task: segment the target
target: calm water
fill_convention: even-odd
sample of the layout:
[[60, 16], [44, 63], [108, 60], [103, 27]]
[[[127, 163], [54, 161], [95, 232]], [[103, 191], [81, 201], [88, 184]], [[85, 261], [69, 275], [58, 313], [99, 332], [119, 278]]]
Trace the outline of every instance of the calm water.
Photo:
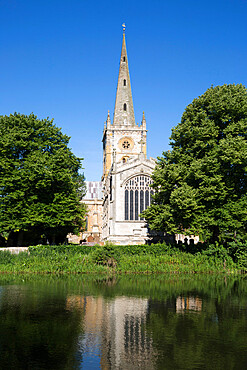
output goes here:
[[0, 276], [0, 369], [151, 369], [247, 369], [247, 277], [177, 276], [157, 276], [144, 277], [124, 277], [109, 279], [98, 277], [72, 277], [68, 278], [46, 277], [22, 277]]

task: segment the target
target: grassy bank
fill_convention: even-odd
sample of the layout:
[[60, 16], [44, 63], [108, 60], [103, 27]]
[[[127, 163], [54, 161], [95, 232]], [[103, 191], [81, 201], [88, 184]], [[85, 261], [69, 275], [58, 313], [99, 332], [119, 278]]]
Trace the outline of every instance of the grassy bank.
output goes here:
[[137, 273], [235, 273], [242, 271], [247, 271], [247, 259], [246, 246], [242, 244], [231, 243], [227, 247], [211, 245], [183, 246], [183, 245], [175, 247], [164, 244], [129, 246], [115, 246], [111, 245], [90, 247], [86, 246], [38, 246], [29, 248], [29, 253], [21, 253], [18, 255], [12, 255], [7, 251], [0, 251], [0, 273], [61, 273], [65, 274], [86, 273], [106, 274]]

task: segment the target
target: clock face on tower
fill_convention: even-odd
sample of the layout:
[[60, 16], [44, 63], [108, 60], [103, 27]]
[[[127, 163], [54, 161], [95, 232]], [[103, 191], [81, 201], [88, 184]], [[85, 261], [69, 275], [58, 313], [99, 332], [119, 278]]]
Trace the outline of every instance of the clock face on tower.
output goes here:
[[126, 140], [122, 143], [122, 147], [125, 149], [128, 149], [130, 146], [130, 142], [127, 140]]
[[128, 137], [124, 137], [119, 140], [118, 145], [119, 149], [126, 151], [130, 150], [134, 147], [134, 143], [132, 139], [133, 138]]

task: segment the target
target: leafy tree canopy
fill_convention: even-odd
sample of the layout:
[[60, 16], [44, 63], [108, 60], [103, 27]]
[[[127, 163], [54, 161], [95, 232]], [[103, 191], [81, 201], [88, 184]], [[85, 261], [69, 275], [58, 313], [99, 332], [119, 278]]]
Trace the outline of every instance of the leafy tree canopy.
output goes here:
[[157, 164], [153, 174], [153, 187], [155, 191], [153, 203], [143, 214], [152, 229], [160, 230], [172, 233], [199, 234], [203, 240], [214, 239], [236, 233], [242, 235], [246, 234], [247, 216], [247, 111], [247, 89], [241, 84], [236, 85], [232, 84], [209, 88], [202, 96], [195, 99], [186, 108], [180, 123], [174, 128], [170, 139], [171, 151], [164, 152], [162, 157], [158, 157]]
[[0, 232], [10, 233], [31, 232], [40, 236], [44, 233], [47, 238], [53, 236], [53, 242], [55, 236], [67, 234], [82, 226], [86, 208], [80, 202], [84, 185], [84, 177], [78, 173], [81, 166], [81, 160], [74, 155], [68, 147], [69, 137], [65, 135], [53, 124], [53, 120], [46, 119], [41, 120], [32, 114], [28, 116], [16, 114], [8, 116], [0, 116]]

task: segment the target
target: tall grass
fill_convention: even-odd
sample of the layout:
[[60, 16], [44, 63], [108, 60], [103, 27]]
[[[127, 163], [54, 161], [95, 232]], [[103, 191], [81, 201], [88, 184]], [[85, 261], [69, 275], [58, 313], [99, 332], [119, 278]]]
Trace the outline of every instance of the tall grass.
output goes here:
[[242, 245], [231, 244], [228, 247], [216, 245], [207, 246], [203, 245], [188, 247], [193, 250], [185, 250], [185, 246], [178, 246], [176, 247], [164, 244], [124, 246], [116, 246], [108, 243], [104, 246], [97, 246], [93, 247], [83, 246], [38, 246], [29, 248], [29, 253], [23, 252], [17, 255], [12, 255], [7, 251], [0, 251], [0, 273], [36, 273], [75, 274], [82, 273], [111, 274], [134, 273], [142, 273], [146, 274], [155, 273], [236, 273], [240, 271], [247, 271], [246, 246]]

